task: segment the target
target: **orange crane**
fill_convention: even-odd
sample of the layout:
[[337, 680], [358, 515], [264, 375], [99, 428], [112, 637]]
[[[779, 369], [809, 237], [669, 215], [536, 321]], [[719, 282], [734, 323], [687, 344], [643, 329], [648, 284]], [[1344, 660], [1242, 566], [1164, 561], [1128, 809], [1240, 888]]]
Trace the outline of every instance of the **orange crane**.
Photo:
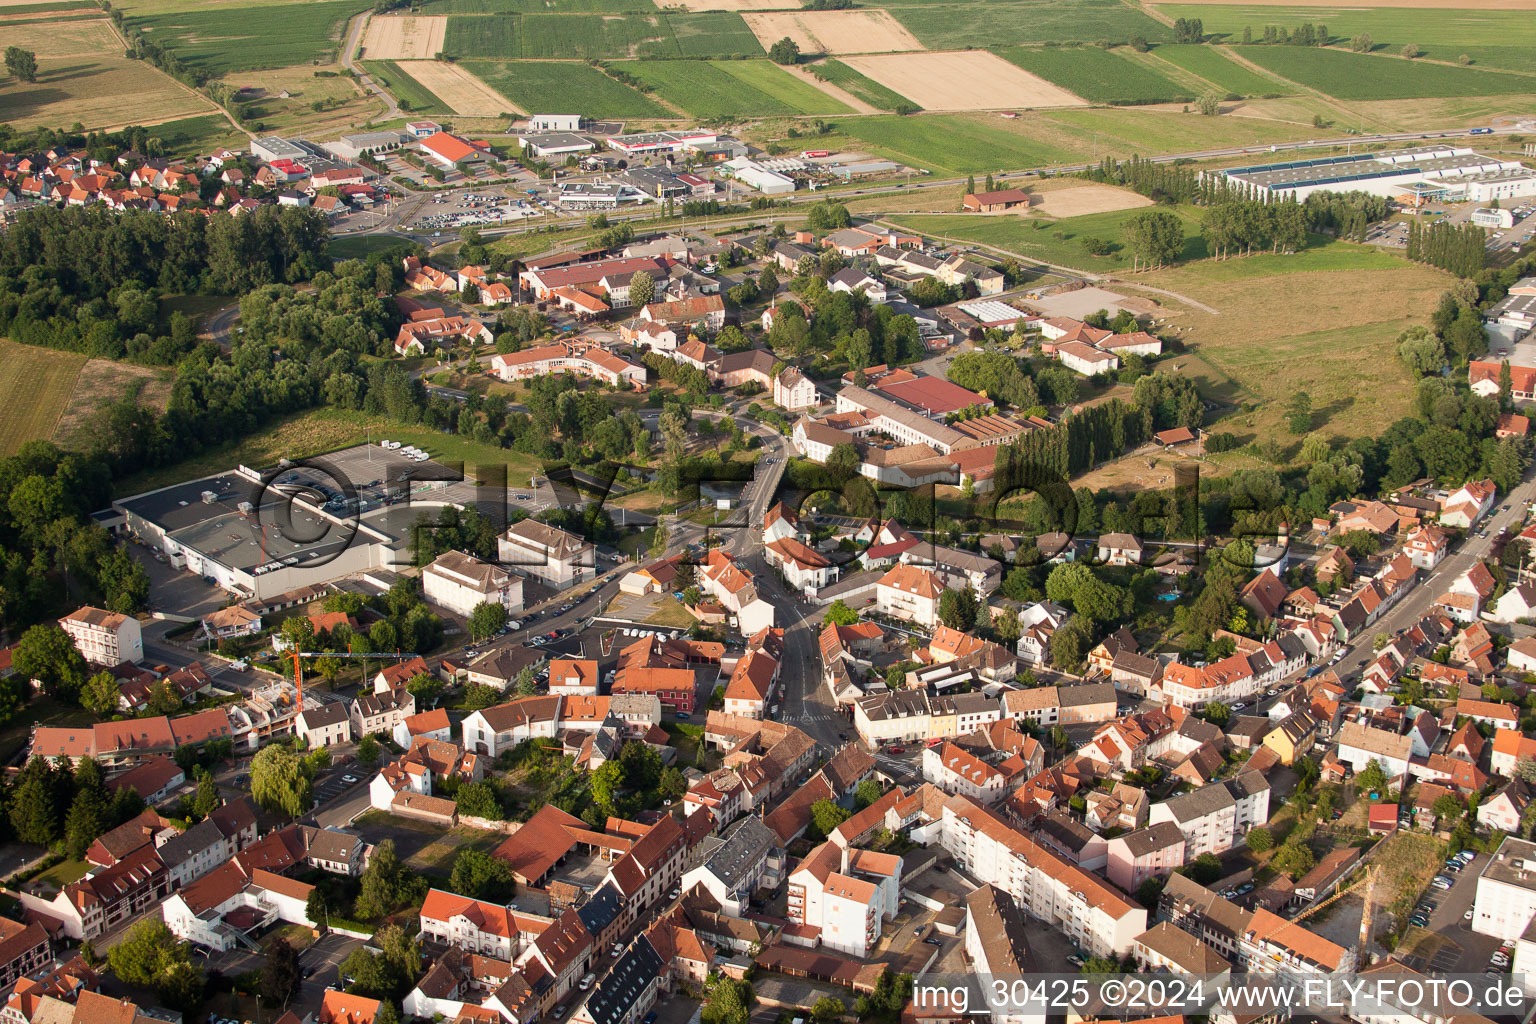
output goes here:
[[416, 658], [416, 654], [393, 653], [355, 653], [350, 651], [346, 652], [324, 652], [290, 651], [289, 655], [294, 661], [294, 679], [296, 690], [296, 713], [303, 713], [302, 688], [303, 684], [301, 658], [330, 658], [367, 660], [372, 659], [406, 661]]

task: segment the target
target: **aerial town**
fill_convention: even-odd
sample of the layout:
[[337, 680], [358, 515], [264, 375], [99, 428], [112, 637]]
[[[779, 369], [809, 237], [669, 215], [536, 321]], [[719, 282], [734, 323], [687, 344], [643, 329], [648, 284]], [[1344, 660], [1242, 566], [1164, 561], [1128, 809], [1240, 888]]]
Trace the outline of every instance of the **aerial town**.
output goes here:
[[[1517, 1024], [1536, 1016], [1536, 122], [1530, 0], [1476, 5], [1475, 27], [1432, 0], [1395, 10], [1051, 0], [895, 4], [472, 0], [0, 0], [0, 756], [0, 1017], [10, 1024]], [[1478, 981], [1514, 1001], [1256, 1008], [1218, 995], [1198, 1005], [987, 1001], [991, 979], [1188, 979], [1289, 988], [1337, 978]]]

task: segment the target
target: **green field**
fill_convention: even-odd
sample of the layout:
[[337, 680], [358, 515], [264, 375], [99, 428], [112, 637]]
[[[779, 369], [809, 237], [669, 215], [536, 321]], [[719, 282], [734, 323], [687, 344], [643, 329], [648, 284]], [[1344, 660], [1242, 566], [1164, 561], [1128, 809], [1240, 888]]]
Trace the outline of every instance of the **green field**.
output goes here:
[[0, 14], [8, 15], [21, 14], [29, 15], [81, 10], [100, 11], [99, 5], [89, 0], [50, 0], [46, 2], [12, 6], [0, 3]]
[[[1088, 215], [1056, 221], [1035, 220], [1012, 216], [985, 217], [960, 215], [908, 216], [890, 219], [906, 227], [937, 238], [970, 241], [992, 246], [1030, 259], [1093, 271], [1128, 269], [1132, 263], [1130, 252], [1122, 244], [1125, 220], [1144, 212], [1146, 208]], [[1206, 254], [1204, 242], [1199, 233], [1199, 218], [1192, 208], [1172, 208], [1184, 224], [1186, 236], [1183, 260], [1202, 259]], [[1118, 248], [1107, 256], [1093, 257], [1086, 254], [1081, 241], [1086, 238], [1097, 238], [1116, 244]]]
[[199, 9], [126, 18], [129, 27], [141, 29], [188, 64], [215, 75], [332, 60], [344, 21], [369, 6], [365, 0], [314, 0], [305, 4]]
[[335, 261], [364, 258], [375, 252], [383, 251], [405, 243], [404, 239], [389, 235], [345, 235], [331, 238], [328, 244], [328, 253]]
[[1152, 51], [1154, 56], [1202, 78], [1226, 93], [1246, 97], [1273, 96], [1293, 92], [1288, 86], [1260, 75], [1230, 59], [1214, 46], [1195, 44], [1161, 44]]
[[0, 456], [13, 454], [21, 445], [30, 440], [51, 438], [60, 416], [68, 404], [77, 378], [86, 361], [85, 355], [35, 347], [0, 339], [0, 402], [8, 412], [0, 422]]
[[452, 111], [433, 93], [419, 83], [393, 61], [365, 61], [364, 65], [377, 82], [393, 95], [400, 103], [402, 109], [414, 114], [451, 115]]
[[1073, 48], [1038, 48], [1014, 47], [996, 51], [1006, 60], [1078, 95], [1091, 102], [1124, 105], [1163, 102], [1181, 102], [1193, 99], [1190, 91], [1159, 74], [1119, 55], [1095, 47]]
[[656, 12], [656, 5], [649, 0], [419, 0], [418, 5], [425, 15], [534, 13], [545, 12]]
[[855, 97], [881, 109], [893, 111], [903, 106], [914, 107], [906, 98], [841, 62], [834, 59], [827, 59], [808, 66], [809, 71], [839, 87]]
[[702, 119], [758, 116], [844, 114], [851, 112], [845, 105], [766, 60], [751, 61], [648, 61], [626, 62], [616, 65], [654, 89], [658, 96]]
[[878, 115], [838, 120], [836, 128], [863, 148], [913, 166], [943, 173], [987, 173], [1005, 169], [1047, 165], [1067, 162], [1079, 156], [1075, 149], [1042, 142], [973, 119], [927, 115], [911, 117]]
[[1347, 100], [1393, 100], [1518, 94], [1536, 92], [1536, 79], [1518, 75], [1312, 47], [1272, 46], [1243, 47], [1242, 56], [1271, 72], [1334, 97]]
[[1154, 42], [1171, 38], [1170, 29], [1138, 10], [1114, 0], [1039, 0], [1027, 3], [947, 4], [935, 3], [891, 8], [891, 13], [930, 49], [956, 49], [1014, 45], [1019, 43], [1094, 42], [1103, 39], [1122, 44], [1137, 35]]
[[1536, 19], [1530, 12], [1509, 10], [1478, 10], [1468, 7], [1420, 8], [1368, 7], [1250, 7], [1231, 5], [1162, 5], [1158, 11], [1171, 18], [1188, 17], [1201, 18], [1205, 32], [1225, 35], [1234, 42], [1240, 39], [1244, 26], [1250, 27], [1255, 38], [1261, 36], [1264, 25], [1274, 25], [1290, 29], [1304, 22], [1325, 24], [1332, 41], [1341, 42], [1363, 32], [1369, 33], [1378, 47], [1416, 43], [1427, 50], [1437, 46], [1456, 47], [1486, 46], [1492, 43], [1511, 47], [1536, 45]]
[[649, 14], [510, 14], [494, 17], [463, 15], [449, 17], [443, 50], [457, 58], [589, 59], [635, 57], [668, 57], [762, 55], [762, 48], [739, 14], [724, 12], [694, 14], [654, 12]]
[[670, 117], [675, 115], [646, 95], [609, 77], [599, 70], [583, 63], [542, 61], [468, 61], [461, 65], [525, 110], [560, 109], [594, 118]]
[[219, 114], [207, 114], [161, 123], [153, 126], [153, 135], [160, 138], [167, 151], [180, 154], [207, 153], [221, 147], [242, 148], [249, 145], [249, 139], [244, 133], [233, 127], [225, 117]]

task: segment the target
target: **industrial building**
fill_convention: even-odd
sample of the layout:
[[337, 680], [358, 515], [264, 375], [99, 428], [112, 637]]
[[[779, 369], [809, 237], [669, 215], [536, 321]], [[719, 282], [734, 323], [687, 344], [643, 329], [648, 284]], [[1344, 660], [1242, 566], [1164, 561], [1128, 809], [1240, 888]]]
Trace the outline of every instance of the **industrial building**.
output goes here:
[[744, 156], [726, 162], [723, 167], [728, 174], [737, 180], [767, 195], [792, 193], [795, 189], [795, 180], [768, 169]]
[[1361, 191], [1418, 206], [1425, 202], [1488, 202], [1536, 194], [1536, 173], [1517, 161], [1483, 156], [1465, 147], [1437, 147], [1391, 153], [1361, 154], [1261, 164], [1214, 171], [1231, 183], [1245, 185], [1264, 197], [1277, 200], [1286, 197], [1301, 200], [1315, 191], [1341, 192]]
[[595, 150], [596, 145], [590, 138], [570, 132], [542, 132], [520, 136], [518, 140], [525, 151], [538, 158], [553, 156], [564, 156], [579, 153], [588, 153]]
[[396, 131], [381, 131], [344, 135], [339, 140], [326, 144], [326, 149], [340, 160], [354, 161], [364, 155], [386, 152], [400, 148], [410, 138], [403, 133]]

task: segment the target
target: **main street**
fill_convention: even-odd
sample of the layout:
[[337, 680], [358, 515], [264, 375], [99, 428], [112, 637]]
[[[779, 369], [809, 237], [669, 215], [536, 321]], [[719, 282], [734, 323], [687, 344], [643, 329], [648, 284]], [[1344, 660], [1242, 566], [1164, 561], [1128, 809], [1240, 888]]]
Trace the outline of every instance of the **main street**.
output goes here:
[[1512, 533], [1517, 532], [1525, 516], [1528, 505], [1536, 498], [1536, 477], [1529, 475], [1502, 499], [1502, 503], [1469, 534], [1457, 550], [1448, 556], [1425, 578], [1374, 624], [1353, 645], [1348, 655], [1334, 666], [1342, 679], [1354, 679], [1376, 656], [1369, 639], [1377, 634], [1393, 635], [1410, 626], [1431, 612], [1435, 599], [1446, 591], [1454, 580], [1478, 561], [1489, 557], [1495, 538], [1501, 529], [1508, 526]]

